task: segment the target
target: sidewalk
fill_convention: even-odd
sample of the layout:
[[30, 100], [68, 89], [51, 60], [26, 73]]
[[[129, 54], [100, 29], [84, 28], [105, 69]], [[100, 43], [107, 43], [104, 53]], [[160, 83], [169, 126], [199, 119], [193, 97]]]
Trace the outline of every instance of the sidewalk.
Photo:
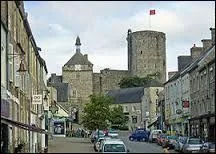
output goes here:
[[89, 138], [82, 138], [64, 137], [54, 137], [54, 139], [53, 140], [49, 140], [48, 147], [48, 153], [95, 153], [93, 148], [93, 144], [90, 142]]

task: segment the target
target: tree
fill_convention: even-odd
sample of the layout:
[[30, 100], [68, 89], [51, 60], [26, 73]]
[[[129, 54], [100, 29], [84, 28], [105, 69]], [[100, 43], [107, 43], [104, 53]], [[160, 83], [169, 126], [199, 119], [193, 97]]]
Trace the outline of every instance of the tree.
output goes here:
[[113, 107], [110, 111], [110, 119], [109, 119], [112, 125], [120, 127], [118, 126], [122, 126], [125, 125], [127, 121], [126, 120], [123, 110], [123, 107], [121, 106], [116, 106], [118, 107]]
[[141, 78], [140, 78], [136, 76], [130, 77], [126, 77], [121, 80], [119, 84], [120, 86], [120, 88], [124, 88], [135, 87], [141, 87], [148, 83], [149, 82], [159, 77], [160, 77], [160, 73], [158, 72], [154, 72], [156, 73], [147, 74], [145, 77]]
[[110, 110], [109, 106], [112, 102], [112, 100], [110, 97], [102, 95], [90, 95], [91, 101], [84, 106], [84, 111], [82, 123], [84, 126], [90, 130], [103, 129], [107, 128], [108, 125], [107, 120], [109, 119], [110, 115]]

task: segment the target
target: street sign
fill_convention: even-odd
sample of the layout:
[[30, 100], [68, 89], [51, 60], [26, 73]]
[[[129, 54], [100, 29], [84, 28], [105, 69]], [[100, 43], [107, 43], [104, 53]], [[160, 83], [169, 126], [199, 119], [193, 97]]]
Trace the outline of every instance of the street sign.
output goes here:
[[33, 95], [32, 98], [32, 104], [42, 104], [42, 98], [43, 100], [42, 95]]

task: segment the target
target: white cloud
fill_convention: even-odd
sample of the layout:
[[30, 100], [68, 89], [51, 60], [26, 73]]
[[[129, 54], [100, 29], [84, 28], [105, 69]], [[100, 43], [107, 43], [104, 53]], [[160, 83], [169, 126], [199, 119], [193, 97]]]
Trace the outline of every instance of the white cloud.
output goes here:
[[214, 6], [215, 2], [163, 2], [148, 4], [151, 2], [62, 2], [52, 1], [48, 2], [44, 2], [40, 7], [28, 10], [29, 16], [29, 21], [32, 28], [33, 32], [38, 37], [35, 37], [37, 43], [45, 51], [44, 58], [47, 62], [49, 72], [61, 72], [61, 68], [75, 52], [75, 40], [77, 35], [80, 36], [82, 45], [81, 48], [83, 54], [89, 54], [89, 59], [94, 65], [94, 70], [98, 72], [106, 67], [114, 69], [127, 69], [127, 43], [126, 39], [127, 35], [127, 31], [130, 27], [134, 31], [144, 30], [149, 29], [149, 10], [150, 6], [156, 10], [156, 15], [151, 16], [151, 25], [152, 29], [166, 33], [167, 57], [167, 71], [177, 69], [177, 57], [181, 54], [189, 54], [190, 49], [194, 43], [201, 45], [200, 40], [204, 38], [210, 38], [210, 27], [215, 27], [215, 17]]

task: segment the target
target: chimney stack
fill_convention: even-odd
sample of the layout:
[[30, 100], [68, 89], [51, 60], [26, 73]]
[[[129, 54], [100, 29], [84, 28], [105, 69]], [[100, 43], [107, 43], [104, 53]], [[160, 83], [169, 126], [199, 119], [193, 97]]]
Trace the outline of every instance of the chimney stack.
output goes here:
[[88, 54], [84, 54], [84, 56], [88, 61]]
[[211, 34], [212, 45], [215, 45], [215, 28], [210, 28]]
[[212, 40], [210, 39], [204, 39], [202, 40], [201, 40], [203, 44], [203, 50], [204, 52], [209, 48], [212, 46]]
[[194, 45], [190, 50], [191, 56], [193, 60], [198, 58], [201, 54], [203, 50], [203, 47], [196, 47], [196, 44], [194, 44]]
[[178, 56], [178, 71], [180, 71], [184, 69], [192, 60], [192, 57], [190, 56]]

